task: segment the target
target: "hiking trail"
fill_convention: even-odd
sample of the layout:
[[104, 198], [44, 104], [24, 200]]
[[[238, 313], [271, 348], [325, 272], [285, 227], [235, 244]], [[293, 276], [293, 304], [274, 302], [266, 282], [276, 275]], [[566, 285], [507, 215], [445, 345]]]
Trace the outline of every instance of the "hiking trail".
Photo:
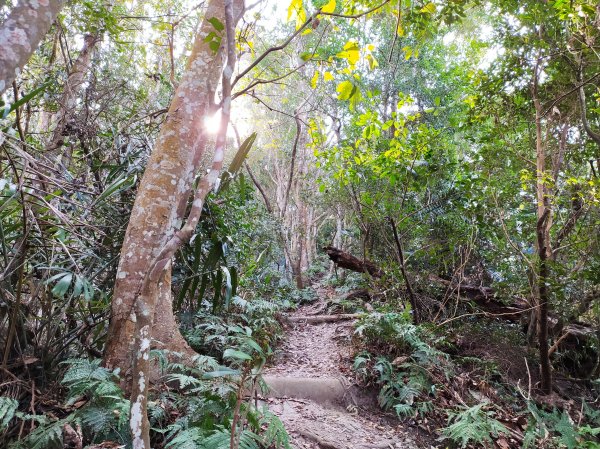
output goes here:
[[285, 340], [277, 352], [274, 362], [265, 369], [264, 377], [271, 390], [266, 400], [271, 411], [282, 420], [289, 434], [292, 447], [299, 449], [373, 449], [396, 448], [411, 449], [419, 446], [414, 439], [392, 415], [383, 413], [377, 406], [375, 392], [367, 392], [355, 385], [352, 369], [352, 354], [351, 339], [354, 329], [352, 319], [310, 324], [304, 317], [321, 317], [327, 307], [327, 302], [336, 295], [332, 288], [316, 287], [318, 299], [311, 304], [302, 306], [287, 315], [288, 321]]

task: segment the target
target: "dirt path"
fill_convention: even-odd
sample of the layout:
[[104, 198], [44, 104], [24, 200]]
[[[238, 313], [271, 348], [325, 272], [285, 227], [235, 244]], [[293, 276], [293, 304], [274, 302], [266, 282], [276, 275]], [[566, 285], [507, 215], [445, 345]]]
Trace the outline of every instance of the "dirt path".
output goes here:
[[[352, 360], [350, 341], [353, 330], [351, 321], [315, 324], [291, 321], [285, 342], [280, 349], [273, 365], [265, 370], [265, 376], [273, 391], [268, 401], [270, 409], [282, 419], [290, 435], [292, 446], [298, 449], [336, 449], [417, 448], [417, 444], [395, 420], [383, 415], [373, 403], [373, 399], [353, 387]], [[332, 297], [334, 291], [320, 287], [317, 291], [319, 299], [311, 305], [305, 306], [290, 314], [290, 318], [324, 313], [325, 302]]]

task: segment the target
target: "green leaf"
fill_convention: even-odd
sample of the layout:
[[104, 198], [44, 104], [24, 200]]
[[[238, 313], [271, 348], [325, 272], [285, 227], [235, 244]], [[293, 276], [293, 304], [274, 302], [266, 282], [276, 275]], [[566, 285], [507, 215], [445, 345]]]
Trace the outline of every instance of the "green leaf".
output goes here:
[[211, 18], [207, 21], [212, 24], [215, 29], [220, 32], [224, 30], [225, 26], [224, 25], [218, 18], [214, 17]]
[[72, 273], [65, 273], [63, 277], [58, 281], [51, 291], [54, 296], [58, 298], [63, 298], [68, 290], [70, 286], [72, 281], [73, 275]]
[[110, 185], [95, 199], [94, 204], [96, 204], [105, 200], [115, 194], [130, 188], [134, 185], [136, 180], [136, 176], [129, 176], [123, 175], [118, 178]]
[[[36, 89], [27, 94], [23, 96], [17, 101], [13, 103], [9, 106], [5, 108], [0, 118], [4, 119], [12, 112], [21, 106], [25, 104], [36, 96], [44, 91], [48, 87], [51, 85], [51, 82], [46, 82]], [[4, 104], [0, 99], [0, 107]]]
[[226, 349], [223, 354], [223, 358], [226, 359], [249, 360], [252, 360], [252, 357], [248, 354], [242, 351], [236, 350], [229, 348], [231, 349]]
[[299, 57], [304, 61], [308, 61], [308, 60], [312, 59], [314, 53], [312, 52], [302, 52], [304, 53], [300, 53]]
[[0, 396], [0, 430], [5, 430], [8, 426], [9, 423], [15, 415], [18, 408], [19, 403], [14, 399], [8, 397]]
[[220, 45], [220, 39], [218, 40], [214, 40], [209, 43], [209, 46], [211, 50], [215, 53], [218, 52]]
[[83, 289], [83, 282], [82, 278], [78, 275], [76, 275], [75, 278], [75, 282], [74, 286], [73, 295], [74, 298], [78, 298], [81, 294]]
[[231, 180], [235, 174], [239, 171], [247, 157], [257, 137], [257, 133], [254, 132], [241, 144], [227, 170], [229, 176], [225, 177], [221, 183], [219, 188], [219, 192], [225, 191], [229, 186]]
[[239, 370], [232, 369], [227, 367], [222, 367], [217, 370], [204, 373], [202, 376], [203, 379], [211, 379], [228, 376], [236, 376], [240, 374]]

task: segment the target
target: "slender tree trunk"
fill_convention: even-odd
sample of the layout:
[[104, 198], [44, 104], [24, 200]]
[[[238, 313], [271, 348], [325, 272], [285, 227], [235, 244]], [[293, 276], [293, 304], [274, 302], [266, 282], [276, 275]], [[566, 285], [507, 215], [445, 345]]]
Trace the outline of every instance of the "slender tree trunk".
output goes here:
[[414, 291], [406, 270], [404, 254], [403, 252], [401, 243], [399, 238], [395, 221], [390, 216], [389, 220], [392, 228], [397, 250], [398, 258], [402, 275], [405, 282], [406, 287], [409, 297], [410, 302], [413, 312], [413, 323], [418, 324], [421, 320], [421, 315], [419, 305], [416, 298]]
[[50, 140], [46, 148], [47, 152], [51, 152], [63, 145], [67, 128], [74, 116], [79, 91], [85, 80], [85, 76], [89, 70], [91, 62], [91, 57], [95, 47], [101, 38], [100, 34], [85, 35], [83, 46], [70, 71], [62, 94], [59, 101], [59, 109], [56, 115], [56, 125], [54, 129]]
[[48, 0], [44, 1], [30, 0], [21, 0], [17, 6], [12, 9], [8, 17], [0, 26], [0, 95], [7, 89], [16, 78], [49, 29], [63, 5], [63, 0]]
[[542, 131], [542, 107], [538, 94], [538, 77], [542, 60], [538, 58], [533, 77], [532, 92], [535, 110], [536, 146], [536, 177], [537, 209], [536, 242], [539, 262], [538, 283], [538, 305], [539, 309], [538, 334], [538, 342], [540, 357], [541, 390], [545, 394], [550, 394], [552, 390], [552, 377], [549, 353], [548, 334], [549, 290], [548, 284], [549, 276], [549, 263], [552, 253], [550, 245], [550, 232], [552, 208], [546, 183], [546, 150], [543, 142]]

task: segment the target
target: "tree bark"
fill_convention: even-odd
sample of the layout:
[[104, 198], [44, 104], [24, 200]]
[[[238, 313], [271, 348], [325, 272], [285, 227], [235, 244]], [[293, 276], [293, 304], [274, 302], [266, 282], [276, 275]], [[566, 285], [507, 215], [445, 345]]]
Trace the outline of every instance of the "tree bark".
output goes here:
[[401, 271], [409, 296], [410, 303], [413, 310], [413, 323], [418, 324], [421, 320], [419, 304], [418, 304], [416, 296], [414, 292], [409, 278], [406, 271], [404, 255], [401, 244], [398, 234], [396, 224], [394, 220], [390, 216], [389, 220], [393, 231], [394, 239], [396, 244], [398, 257], [399, 262]]
[[0, 96], [12, 84], [53, 23], [64, 2], [60, 0], [48, 0], [44, 1], [28, 0], [21, 0], [17, 6], [12, 9], [8, 17], [0, 26]]
[[[217, 18], [221, 23], [225, 23], [223, 0], [212, 0], [207, 7], [204, 19], [198, 31], [186, 71], [176, 91], [140, 185], [132, 211], [122, 248], [112, 304], [110, 325], [104, 360], [105, 365], [110, 368], [120, 367], [123, 376], [127, 376], [131, 370], [136, 320], [135, 302], [142, 289], [144, 281], [156, 258], [181, 226], [187, 204], [198, 167], [207, 146], [208, 138], [203, 125], [204, 117], [211, 112], [216, 87], [223, 70], [223, 46], [215, 53], [204, 39], [216, 29], [207, 19]], [[147, 332], [147, 338], [153, 337], [157, 346], [191, 354], [192, 350], [185, 343], [176, 326], [171, 306], [170, 277], [169, 263], [165, 263], [162, 278], [157, 282], [170, 288], [154, 288], [149, 294], [155, 298], [143, 298], [156, 304], [155, 330]], [[241, 14], [244, 1], [236, 0], [237, 19]]]
[[539, 73], [541, 69], [541, 58], [539, 56], [534, 70], [532, 86], [532, 94], [535, 110], [536, 148], [536, 182], [537, 204], [536, 243], [539, 264], [537, 280], [538, 292], [538, 310], [539, 315], [538, 344], [540, 356], [540, 367], [541, 389], [544, 394], [550, 394], [552, 390], [552, 374], [549, 354], [548, 333], [548, 319], [550, 294], [548, 285], [549, 277], [549, 265], [552, 255], [550, 236], [550, 228], [552, 220], [552, 208], [546, 183], [546, 149], [544, 145], [542, 134], [542, 107], [538, 93]]
[[334, 247], [328, 246], [323, 249], [334, 263], [343, 268], [349, 269], [351, 271], [367, 273], [374, 277], [379, 278], [383, 276], [383, 271], [371, 261], [358, 259], [358, 258], [348, 253]]
[[[244, 8], [243, 0], [236, 0], [236, 15], [232, 0], [212, 0], [209, 4], [195, 42], [186, 72], [176, 91], [167, 119], [161, 130], [137, 195], [124, 243], [117, 279], [124, 282], [115, 286], [114, 300], [121, 306], [124, 298], [131, 302], [129, 317], [123, 317], [126, 326], [115, 325], [112, 329], [133, 332], [135, 336], [131, 389], [131, 404], [130, 425], [133, 449], [150, 449], [150, 426], [147, 414], [147, 401], [150, 376], [150, 350], [157, 337], [165, 338], [158, 344], [169, 351], [193, 353], [180, 334], [173, 316], [170, 279], [171, 262], [176, 251], [191, 238], [201, 215], [204, 200], [216, 181], [223, 164], [227, 128], [230, 116], [231, 96], [231, 79], [235, 63], [235, 28]], [[207, 141], [202, 121], [212, 105], [214, 89], [221, 74], [223, 95], [220, 128], [216, 141], [212, 167], [209, 173], [200, 180], [185, 225], [181, 227], [195, 173]], [[225, 26], [218, 51], [211, 50], [211, 40], [206, 38], [212, 30], [221, 31], [214, 26], [215, 19]], [[114, 343], [107, 348], [107, 356], [115, 357], [115, 348], [128, 349], [128, 341]], [[128, 278], [135, 279], [134, 290], [120, 291]], [[148, 247], [131, 246], [139, 237], [134, 231], [142, 234], [142, 239]], [[227, 50], [227, 65], [223, 67], [223, 45]], [[131, 361], [125, 358], [125, 367], [130, 367]], [[156, 306], [162, 302], [166, 306], [163, 310]], [[153, 323], [160, 323], [160, 327], [153, 327]]]
[[101, 39], [101, 35], [97, 33], [84, 36], [83, 46], [71, 69], [64, 87], [64, 89], [59, 101], [59, 110], [56, 115], [56, 125], [52, 133], [52, 136], [46, 148], [46, 152], [51, 152], [63, 145], [65, 134], [68, 134], [67, 129], [68, 125], [73, 120], [77, 101], [77, 95], [84, 81], [85, 76], [89, 70], [92, 56], [95, 47]]

